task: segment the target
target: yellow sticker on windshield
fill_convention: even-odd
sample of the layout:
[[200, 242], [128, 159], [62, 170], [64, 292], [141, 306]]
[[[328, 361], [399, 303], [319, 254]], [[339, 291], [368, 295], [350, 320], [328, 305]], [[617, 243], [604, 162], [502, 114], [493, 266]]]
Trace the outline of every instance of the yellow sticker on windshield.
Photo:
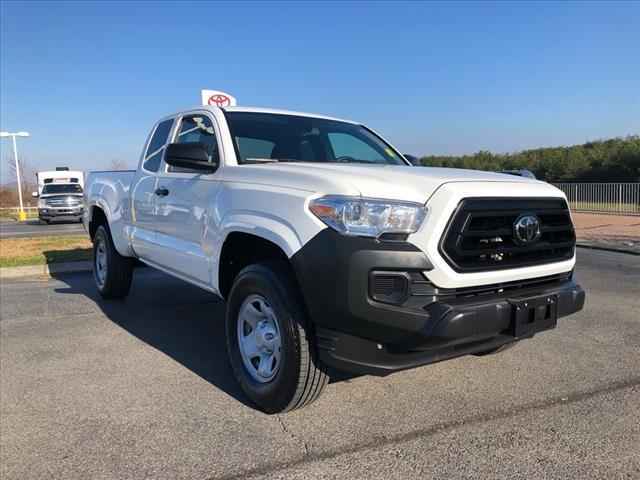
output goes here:
[[394, 152], [388, 147], [386, 148], [385, 149], [385, 153], [391, 157], [395, 157], [396, 156]]

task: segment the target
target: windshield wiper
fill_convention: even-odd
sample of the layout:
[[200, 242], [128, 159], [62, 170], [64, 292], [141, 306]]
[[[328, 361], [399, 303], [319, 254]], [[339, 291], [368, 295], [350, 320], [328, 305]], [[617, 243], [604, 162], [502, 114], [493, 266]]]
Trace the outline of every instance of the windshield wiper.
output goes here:
[[246, 159], [241, 163], [246, 164], [261, 164], [272, 163], [293, 162], [303, 162], [303, 160], [289, 158], [260, 158], [258, 157], [256, 158], [251, 157]]
[[325, 163], [330, 163], [347, 164], [351, 163], [368, 164], [382, 164], [374, 161], [370, 161], [358, 159], [350, 159], [348, 160], [338, 160], [328, 161]]
[[322, 163], [342, 164], [357, 163], [362, 164], [379, 165], [379, 162], [363, 160], [359, 159], [339, 160], [333, 160], [319, 161], [303, 160], [292, 158], [270, 158], [250, 157], [243, 160], [241, 164], [260, 164], [283, 163], [292, 162], [305, 163], [309, 163], [324, 164]]
[[266, 158], [247, 158], [241, 163], [244, 164], [254, 164], [273, 163], [278, 163], [279, 161], [278, 159]]

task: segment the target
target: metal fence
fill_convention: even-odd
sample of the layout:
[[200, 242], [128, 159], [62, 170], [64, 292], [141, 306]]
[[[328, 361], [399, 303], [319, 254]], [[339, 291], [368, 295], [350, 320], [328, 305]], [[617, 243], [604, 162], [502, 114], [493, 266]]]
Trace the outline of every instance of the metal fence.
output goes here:
[[640, 182], [632, 183], [560, 183], [554, 184], [566, 194], [569, 201], [570, 207], [573, 211], [577, 211], [615, 214], [622, 215], [640, 215]]

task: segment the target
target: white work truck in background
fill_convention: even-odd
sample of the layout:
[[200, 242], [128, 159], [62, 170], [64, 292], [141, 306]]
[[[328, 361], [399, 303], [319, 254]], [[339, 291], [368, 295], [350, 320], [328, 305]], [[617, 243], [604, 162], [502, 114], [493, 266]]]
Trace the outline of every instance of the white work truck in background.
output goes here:
[[557, 319], [582, 309], [586, 295], [574, 279], [575, 235], [565, 194], [551, 185], [526, 177], [467, 170], [413, 167], [392, 145], [362, 124], [317, 115], [255, 108], [205, 106], [163, 117], [151, 128], [136, 171], [90, 173], [86, 180], [84, 222], [94, 244], [94, 277], [98, 289], [104, 298], [122, 298], [128, 294], [136, 260], [226, 298], [226, 336], [230, 363], [242, 389], [262, 410], [272, 413], [302, 407], [317, 398], [326, 384], [330, 369], [381, 375], [463, 355], [493, 353], [517, 341], [556, 326]]
[[41, 222], [49, 223], [54, 220], [66, 220], [81, 221], [83, 216], [83, 200], [84, 172], [71, 170], [67, 167], [57, 167], [52, 171], [41, 171], [36, 173], [37, 186], [38, 190], [32, 193], [33, 198], [38, 198], [38, 216]]

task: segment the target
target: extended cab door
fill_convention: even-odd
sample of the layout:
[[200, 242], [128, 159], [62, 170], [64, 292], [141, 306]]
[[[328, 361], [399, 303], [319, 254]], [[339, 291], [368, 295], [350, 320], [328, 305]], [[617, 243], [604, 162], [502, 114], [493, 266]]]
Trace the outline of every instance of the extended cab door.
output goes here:
[[143, 153], [141, 161], [131, 188], [132, 227], [131, 236], [132, 246], [137, 256], [144, 260], [157, 262], [157, 251], [155, 247], [156, 239], [156, 222], [157, 174], [162, 164], [163, 155], [173, 127], [175, 119], [169, 118], [159, 122], [153, 129]]
[[[157, 247], [161, 257], [157, 262], [162, 266], [190, 280], [205, 286], [212, 286], [211, 265], [212, 252], [206, 249], [215, 243], [208, 236], [216, 234], [210, 231], [210, 217], [215, 206], [215, 199], [220, 186], [216, 172], [210, 174], [178, 167], [170, 166], [163, 162], [158, 178], [157, 188], [163, 193], [157, 197], [156, 225], [157, 231]], [[179, 118], [171, 143], [203, 143], [207, 145], [210, 159], [215, 164], [220, 165], [221, 152], [218, 127], [213, 117], [207, 112], [186, 113]]]

